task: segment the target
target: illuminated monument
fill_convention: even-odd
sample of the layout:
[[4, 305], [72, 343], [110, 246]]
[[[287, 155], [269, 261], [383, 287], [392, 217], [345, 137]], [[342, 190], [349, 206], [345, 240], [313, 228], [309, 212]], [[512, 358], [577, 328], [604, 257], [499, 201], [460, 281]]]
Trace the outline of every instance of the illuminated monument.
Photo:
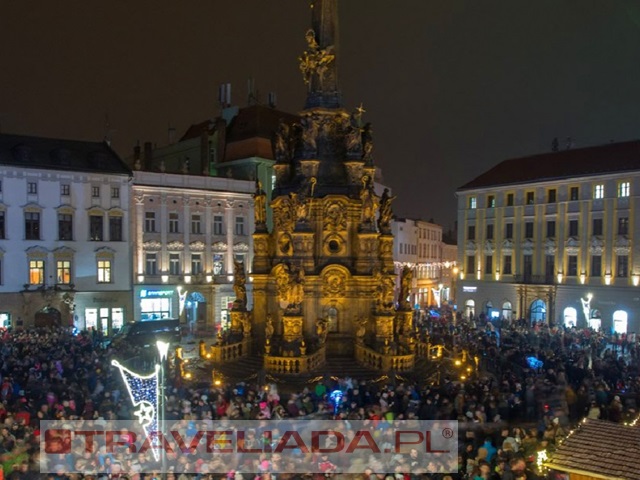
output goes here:
[[395, 298], [396, 278], [392, 256], [393, 238], [390, 227], [392, 198], [386, 192], [379, 197], [374, 191], [374, 173], [372, 133], [371, 125], [361, 121], [364, 111], [361, 107], [350, 113], [343, 107], [337, 75], [338, 39], [337, 0], [312, 1], [312, 28], [306, 32], [307, 47], [299, 58], [303, 79], [308, 88], [306, 103], [299, 122], [291, 126], [282, 121], [274, 140], [276, 181], [271, 204], [274, 215], [274, 227], [270, 233], [264, 220], [265, 193], [258, 187], [255, 196], [256, 227], [254, 237], [252, 336], [265, 354], [265, 367], [270, 372], [295, 373], [315, 370], [323, 365], [327, 356], [351, 356], [360, 364], [383, 370], [403, 371], [414, 368], [415, 348], [411, 308], [406, 300], [411, 282], [409, 270], [403, 272], [399, 296]]

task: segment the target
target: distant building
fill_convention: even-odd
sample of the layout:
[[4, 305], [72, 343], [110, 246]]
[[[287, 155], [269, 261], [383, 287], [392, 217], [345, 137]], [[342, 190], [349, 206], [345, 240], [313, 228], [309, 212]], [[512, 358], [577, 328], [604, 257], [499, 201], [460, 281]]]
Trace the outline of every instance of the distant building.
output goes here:
[[450, 276], [449, 272], [456, 262], [456, 257], [445, 258], [444, 254], [443, 231], [441, 226], [427, 221], [403, 218], [395, 218], [392, 223], [392, 231], [394, 238], [394, 263], [398, 274], [405, 265], [412, 267], [414, 274], [410, 302], [417, 309], [425, 309], [429, 307], [439, 307], [451, 300], [451, 284], [448, 279]]
[[458, 189], [458, 260], [460, 268], [458, 302], [466, 315], [484, 314], [492, 317], [517, 318], [615, 331], [622, 333], [640, 330], [640, 257], [637, 253], [640, 228], [638, 213], [640, 194], [640, 140], [572, 150], [567, 150], [504, 161]]
[[131, 318], [131, 259], [129, 251], [129, 183], [133, 173], [107, 144], [17, 135], [0, 135], [0, 326], [22, 327], [53, 325], [74, 325], [80, 329], [93, 328], [109, 334]]

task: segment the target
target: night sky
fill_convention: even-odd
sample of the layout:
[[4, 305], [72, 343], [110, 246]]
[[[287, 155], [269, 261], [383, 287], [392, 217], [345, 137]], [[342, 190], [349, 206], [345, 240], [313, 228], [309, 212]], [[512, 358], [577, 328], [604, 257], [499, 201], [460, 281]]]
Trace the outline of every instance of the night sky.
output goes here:
[[[376, 162], [383, 170], [384, 180], [399, 196], [394, 206], [397, 215], [432, 219], [449, 229], [455, 219], [455, 189], [504, 159], [549, 151], [553, 137], [558, 137], [562, 148], [571, 136], [576, 147], [640, 138], [640, 1], [594, 0], [341, 0], [339, 76], [346, 108], [351, 110], [362, 102], [367, 112], [364, 119], [373, 122]], [[277, 92], [279, 109], [297, 112], [304, 106], [305, 90], [296, 59], [305, 47], [304, 34], [311, 21], [307, 0], [189, 0], [185, 1], [151, 0], [92, 2], [77, 0], [54, 2], [3, 2], [0, 20], [0, 120], [2, 132], [102, 141], [108, 114], [114, 147], [124, 158], [130, 155], [136, 140], [167, 144], [169, 124], [181, 135], [189, 125], [218, 115], [217, 84], [231, 82], [233, 104], [247, 105], [247, 79], [252, 76], [264, 102], [269, 91]]]

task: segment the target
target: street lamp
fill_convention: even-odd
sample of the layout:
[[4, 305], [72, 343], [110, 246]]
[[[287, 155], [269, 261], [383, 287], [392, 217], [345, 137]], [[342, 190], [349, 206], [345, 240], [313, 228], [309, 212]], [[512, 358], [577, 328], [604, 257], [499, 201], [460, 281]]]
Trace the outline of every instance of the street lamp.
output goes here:
[[[163, 439], [164, 437], [165, 405], [165, 365], [168, 358], [168, 354], [170, 343], [161, 340], [157, 340], [156, 344], [159, 354], [159, 373], [160, 371], [159, 380], [160, 387], [159, 410], [158, 415], [159, 419], [158, 426]], [[161, 445], [161, 452], [162, 470], [164, 474], [166, 471], [166, 453], [164, 450], [163, 445]]]

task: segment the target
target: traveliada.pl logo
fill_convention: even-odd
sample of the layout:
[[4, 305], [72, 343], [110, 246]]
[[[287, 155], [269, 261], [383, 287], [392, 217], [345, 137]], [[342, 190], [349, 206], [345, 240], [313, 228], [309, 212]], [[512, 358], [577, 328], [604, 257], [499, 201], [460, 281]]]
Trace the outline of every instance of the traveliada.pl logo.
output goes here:
[[457, 464], [458, 429], [456, 421], [380, 420], [355, 421], [339, 420], [221, 421], [183, 421], [159, 423], [157, 431], [151, 431], [138, 421], [84, 421], [42, 421], [40, 468], [41, 473], [74, 472], [88, 474], [173, 472], [188, 473], [227, 473], [231, 471], [246, 473], [359, 473], [367, 470], [377, 473], [457, 473]]

